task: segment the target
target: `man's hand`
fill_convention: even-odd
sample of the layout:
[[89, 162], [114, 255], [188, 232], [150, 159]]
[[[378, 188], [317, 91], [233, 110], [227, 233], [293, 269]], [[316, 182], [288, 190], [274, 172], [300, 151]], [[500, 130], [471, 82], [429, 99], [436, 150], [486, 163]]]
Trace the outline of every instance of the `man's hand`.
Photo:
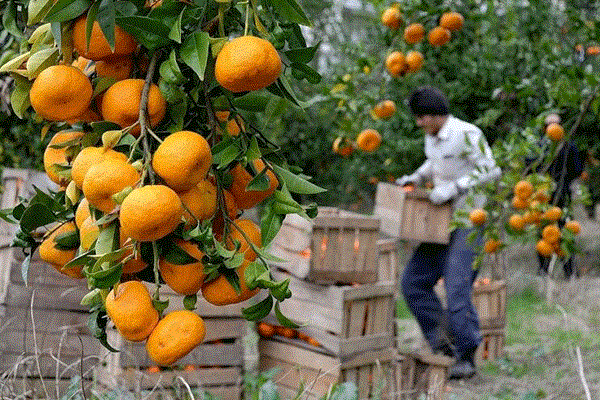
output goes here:
[[429, 197], [430, 201], [435, 204], [441, 204], [453, 198], [458, 195], [459, 191], [457, 186], [455, 182], [451, 182], [442, 184], [435, 186], [433, 190], [430, 192]]
[[405, 186], [410, 184], [414, 184], [418, 183], [420, 179], [417, 175], [413, 174], [411, 175], [405, 175], [401, 177], [396, 180], [396, 183], [401, 186]]

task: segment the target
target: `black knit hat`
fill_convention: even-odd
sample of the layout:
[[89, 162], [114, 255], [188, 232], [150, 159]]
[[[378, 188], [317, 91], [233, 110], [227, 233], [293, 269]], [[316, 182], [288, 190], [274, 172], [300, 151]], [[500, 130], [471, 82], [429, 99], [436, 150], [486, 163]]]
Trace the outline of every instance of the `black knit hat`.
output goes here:
[[439, 89], [429, 86], [423, 86], [414, 90], [411, 94], [408, 101], [409, 107], [412, 113], [417, 116], [428, 115], [437, 116], [435, 115], [444, 116], [449, 114], [449, 106], [447, 98]]

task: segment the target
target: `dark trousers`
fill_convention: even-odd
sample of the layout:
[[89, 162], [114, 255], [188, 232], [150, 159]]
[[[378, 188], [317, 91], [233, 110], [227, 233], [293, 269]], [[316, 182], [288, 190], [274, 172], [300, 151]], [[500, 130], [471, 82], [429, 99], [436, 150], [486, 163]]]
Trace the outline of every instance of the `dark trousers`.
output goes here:
[[[538, 253], [539, 267], [539, 273], [548, 274], [549, 266], [551, 258], [542, 256]], [[563, 261], [563, 266], [565, 278], [570, 278], [573, 274], [574, 270], [573, 269], [573, 261], [572, 257], [570, 257]], [[558, 262], [555, 266], [559, 264]]]
[[448, 332], [453, 339], [455, 355], [457, 359], [475, 349], [482, 339], [479, 327], [478, 317], [471, 301], [472, 285], [477, 273], [471, 266], [476, 253], [466, 239], [471, 229], [456, 229], [451, 234], [449, 244], [422, 243], [417, 247], [404, 272], [401, 284], [404, 297], [409, 308], [417, 320], [425, 337], [433, 349], [439, 348], [444, 340], [441, 334], [441, 328], [446, 316], [441, 304], [433, 288], [440, 277], [444, 277], [447, 299], [447, 314]]

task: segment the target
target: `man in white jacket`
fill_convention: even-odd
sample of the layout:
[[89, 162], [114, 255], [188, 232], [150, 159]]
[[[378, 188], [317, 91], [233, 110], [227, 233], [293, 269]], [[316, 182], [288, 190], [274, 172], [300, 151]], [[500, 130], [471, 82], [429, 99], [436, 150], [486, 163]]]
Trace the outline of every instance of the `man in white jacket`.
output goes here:
[[[406, 267], [402, 280], [402, 292], [409, 307], [419, 323], [422, 331], [433, 351], [454, 357], [457, 361], [450, 369], [450, 378], [468, 378], [476, 373], [474, 356], [481, 339], [477, 314], [471, 302], [472, 284], [476, 274], [472, 267], [475, 254], [473, 246], [466, 241], [471, 229], [458, 228], [451, 232], [449, 244], [422, 243], [417, 247]], [[470, 188], [500, 176], [500, 168], [497, 167], [488, 144], [480, 129], [451, 115], [446, 96], [434, 87], [422, 87], [415, 90], [409, 98], [409, 106], [418, 126], [425, 132], [425, 149], [426, 161], [414, 173], [396, 180], [399, 185], [419, 184], [425, 181], [434, 182], [429, 198], [435, 205], [451, 201], [454, 209], [466, 207], [465, 200]], [[445, 284], [448, 304], [448, 332], [454, 340], [450, 341], [441, 326], [445, 318], [441, 304], [432, 288], [443, 275]], [[480, 198], [476, 200], [476, 207], [483, 206], [484, 199]]]

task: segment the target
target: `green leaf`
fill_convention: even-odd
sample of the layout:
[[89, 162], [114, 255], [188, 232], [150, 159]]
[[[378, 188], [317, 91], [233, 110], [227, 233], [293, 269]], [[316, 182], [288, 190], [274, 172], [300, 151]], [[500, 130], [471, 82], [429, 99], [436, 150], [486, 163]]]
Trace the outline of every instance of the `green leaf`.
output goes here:
[[187, 37], [183, 43], [179, 53], [183, 61], [194, 71], [201, 81], [204, 81], [204, 76], [208, 59], [209, 45], [209, 33], [201, 31], [197, 31]]
[[96, 19], [107, 41], [112, 52], [114, 52], [115, 46], [115, 31], [116, 11], [112, 1], [102, 0], [99, 3], [97, 0], [88, 12], [86, 31], [86, 38], [89, 43], [89, 39], [94, 19], [95, 21]]
[[4, 10], [2, 17], [2, 22], [4, 29], [19, 39], [23, 38], [23, 32], [19, 28], [17, 22], [17, 8], [16, 4], [14, 0], [10, 0], [7, 4]]
[[160, 242], [161, 256], [164, 260], [172, 264], [177, 265], [183, 265], [195, 263], [199, 261], [189, 254], [170, 239], [165, 239]]
[[44, 21], [49, 22], [64, 22], [72, 20], [84, 13], [90, 6], [92, 4], [91, 0], [58, 0], [48, 11], [44, 18]]
[[289, 278], [277, 283], [277, 284], [270, 288], [270, 290], [271, 294], [279, 301], [283, 301], [287, 298], [290, 298], [292, 294], [289, 288], [289, 282], [290, 282]]
[[280, 229], [285, 216], [280, 214], [276, 213], [273, 208], [273, 202], [270, 202], [263, 210], [261, 218], [261, 237], [262, 245], [266, 247], [273, 239], [276, 236]]
[[31, 254], [28, 254], [25, 258], [21, 264], [21, 275], [25, 283], [25, 285], [27, 285], [28, 279], [28, 272], [30, 264], [31, 258]]
[[251, 140], [246, 153], [246, 157], [248, 161], [252, 161], [260, 158], [262, 154], [261, 153], [256, 136], [252, 136]]
[[117, 17], [116, 22], [121, 28], [130, 34], [141, 44], [149, 50], [154, 50], [169, 44], [169, 39], [168, 37], [170, 29], [159, 20], [137, 15], [124, 17]]
[[28, 4], [28, 18], [27, 25], [29, 26], [34, 25], [38, 23], [43, 19], [47, 12], [53, 5], [53, 0], [30, 0]]
[[101, 228], [96, 240], [95, 249], [95, 254], [99, 256], [103, 256], [107, 254], [111, 253], [119, 247], [119, 238], [116, 222], [106, 227]]
[[307, 64], [312, 60], [320, 44], [320, 41], [317, 45], [310, 47], [299, 48], [291, 49], [284, 51], [284, 53], [289, 60], [295, 63]]
[[282, 313], [279, 306], [279, 302], [276, 302], [274, 307], [275, 313], [276, 316], [279, 323], [283, 326], [291, 328], [296, 329], [300, 327], [300, 325], [290, 320], [282, 314]]
[[153, 303], [153, 307], [162, 315], [162, 312], [167, 308], [169, 304], [169, 300], [163, 300], [163, 301], [153, 298], [152, 303]]
[[88, 319], [88, 328], [93, 335], [93, 336], [97, 338], [104, 347], [111, 352], [118, 353], [119, 351], [111, 346], [107, 341], [106, 328], [107, 323], [108, 319], [105, 312], [100, 310], [96, 310], [91, 313]]
[[94, 259], [93, 255], [92, 257], [93, 251], [90, 250], [79, 255], [64, 265], [64, 268], [67, 269], [78, 267], [82, 267], [89, 264]]
[[29, 73], [29, 78], [34, 78], [38, 76], [41, 71], [57, 63], [59, 52], [59, 48], [47, 48], [39, 51], [31, 55], [27, 62], [26, 67]]
[[303, 76], [309, 83], [314, 84], [318, 84], [321, 80], [321, 75], [316, 71], [312, 68], [305, 64], [294, 62], [290, 66], [294, 69], [300, 71], [303, 75]]
[[315, 194], [325, 192], [326, 190], [302, 178], [286, 169], [279, 166], [273, 163], [272, 166], [277, 175], [284, 181], [288, 188], [290, 192], [301, 194]]
[[[15, 86], [10, 96], [11, 106], [14, 112], [18, 117], [22, 119], [26, 110], [28, 109], [31, 104], [30, 101], [29, 93], [32, 83], [24, 85], [18, 83], [18, 79], [15, 79]], [[14, 73], [12, 77], [15, 77]]]
[[261, 171], [249, 181], [244, 191], [263, 191], [269, 189], [269, 179], [266, 174], [267, 169], [266, 168]]
[[236, 269], [240, 267], [244, 261], [245, 256], [244, 253], [236, 253], [232, 258], [226, 259], [225, 259], [223, 263], [227, 269]]
[[62, 250], [68, 250], [77, 248], [79, 245], [79, 236], [77, 230], [72, 230], [74, 231], [65, 232], [58, 235], [54, 238], [55, 247]]
[[217, 165], [217, 169], [222, 169], [228, 166], [232, 162], [240, 155], [241, 151], [237, 142], [238, 141], [233, 141], [232, 144], [220, 151], [213, 154], [213, 164]]
[[93, 283], [92, 287], [102, 289], [106, 289], [110, 288], [120, 281], [122, 274], [122, 263], [119, 263], [107, 269], [89, 273], [88, 277], [88, 281]]
[[9, 60], [0, 67], [0, 73], [8, 72], [18, 70], [25, 60], [26, 61], [30, 56], [30, 52], [28, 51], [13, 58]]
[[265, 110], [272, 96], [264, 93], [257, 93], [252, 91], [238, 97], [235, 97], [232, 101], [235, 108], [253, 112], [261, 112]]
[[51, 223], [56, 221], [56, 217], [52, 211], [45, 205], [39, 203], [35, 203], [27, 207], [23, 213], [19, 221], [20, 227], [23, 232], [31, 232], [39, 227], [44, 226]]
[[228, 250], [224, 247], [221, 244], [218, 240], [214, 239], [213, 240], [214, 245], [216, 252], [217, 250], [217, 254], [224, 258], [229, 258], [233, 257], [236, 251], [237, 250]]
[[182, 21], [184, 13], [186, 9], [185, 7], [184, 7], [179, 15], [179, 16], [171, 28], [168, 38], [178, 43], [181, 43], [182, 27]]
[[296, 23], [307, 26], [312, 26], [311, 22], [306, 15], [304, 11], [300, 5], [296, 0], [262, 0], [266, 3], [271, 5], [277, 12], [281, 18], [285, 21]]
[[266, 317], [270, 312], [273, 306], [273, 297], [270, 295], [258, 303], [249, 307], [242, 308], [242, 313], [243, 317], [247, 320], [254, 321], [262, 319]]
[[183, 305], [186, 310], [192, 311], [196, 309], [197, 297], [196, 293], [191, 295], [188, 295], [184, 296], [183, 301]]

